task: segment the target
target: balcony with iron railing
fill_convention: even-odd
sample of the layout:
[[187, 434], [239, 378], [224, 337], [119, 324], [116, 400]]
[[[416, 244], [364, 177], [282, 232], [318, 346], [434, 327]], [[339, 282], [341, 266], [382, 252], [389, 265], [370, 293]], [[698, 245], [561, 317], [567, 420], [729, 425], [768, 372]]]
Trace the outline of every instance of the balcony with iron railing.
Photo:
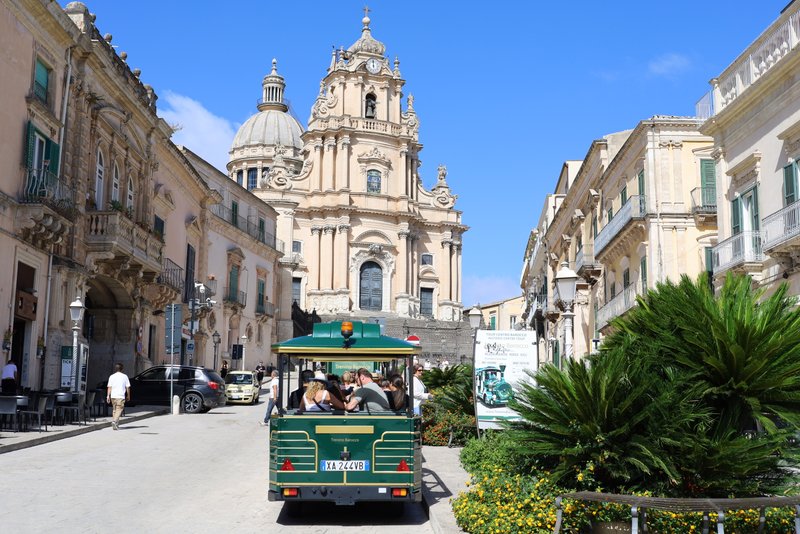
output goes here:
[[225, 287], [223, 295], [223, 302], [228, 305], [232, 305], [236, 306], [245, 307], [246, 305], [246, 292], [236, 290], [235, 288]]
[[597, 311], [596, 326], [598, 330], [602, 329], [608, 325], [613, 319], [622, 315], [636, 305], [638, 296], [642, 295], [646, 292], [646, 288], [643, 288], [641, 280], [638, 280], [625, 288]]
[[761, 233], [757, 231], [746, 231], [735, 235], [721, 242], [713, 248], [713, 273], [719, 273], [731, 269], [738, 269], [749, 271], [760, 269], [764, 258]]
[[643, 195], [635, 195], [628, 198], [626, 202], [614, 216], [600, 231], [594, 240], [594, 251], [595, 257], [599, 257], [601, 253], [616, 236], [620, 234], [631, 221], [635, 219], [641, 219], [645, 217], [647, 211], [646, 206], [646, 197]]
[[716, 222], [717, 210], [716, 187], [698, 187], [691, 190], [690, 194], [692, 203], [692, 214], [697, 224], [707, 224]]
[[95, 211], [86, 213], [87, 219], [85, 240], [91, 252], [110, 252], [114, 258], [127, 258], [130, 266], [135, 269], [134, 262], [139, 264], [149, 273], [160, 273], [162, 269], [163, 258], [162, 253], [164, 245], [163, 241], [154, 234], [137, 225], [122, 212], [113, 211]]
[[791, 248], [796, 248], [800, 243], [800, 202], [795, 202], [785, 207], [777, 212], [766, 217], [762, 222], [763, 248], [765, 252], [782, 252]]
[[587, 243], [582, 245], [580, 249], [576, 252], [575, 265], [575, 270], [578, 275], [586, 277], [593, 277], [599, 274], [601, 265], [595, 260], [594, 253], [594, 247], [593, 243]]
[[159, 284], [168, 286], [173, 289], [179, 294], [183, 293], [185, 280], [184, 269], [172, 260], [165, 258], [163, 268], [155, 281]]
[[74, 188], [49, 170], [41, 169], [27, 169], [25, 183], [19, 198], [21, 204], [42, 204], [74, 223], [78, 211], [76, 207]]
[[229, 207], [222, 204], [215, 204], [211, 206], [211, 212], [215, 215], [256, 240], [280, 252], [284, 252], [284, 245], [282, 241], [277, 239], [275, 235], [262, 230], [259, 226], [257, 221], [253, 221], [243, 217]]
[[263, 301], [261, 302], [257, 302], [256, 307], [256, 315], [263, 315], [267, 316], [274, 317], [275, 313], [275, 306], [273, 302], [267, 301]]

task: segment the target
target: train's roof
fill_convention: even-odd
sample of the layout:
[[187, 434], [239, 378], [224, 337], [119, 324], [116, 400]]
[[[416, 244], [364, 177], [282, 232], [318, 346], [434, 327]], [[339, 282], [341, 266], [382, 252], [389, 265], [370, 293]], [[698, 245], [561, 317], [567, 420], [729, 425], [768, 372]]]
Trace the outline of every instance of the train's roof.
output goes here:
[[324, 355], [331, 358], [353, 359], [357, 357], [364, 356], [367, 360], [371, 356], [404, 355], [418, 354], [422, 351], [420, 347], [399, 339], [386, 336], [380, 334], [380, 325], [356, 321], [352, 321], [353, 335], [346, 339], [342, 334], [342, 321], [314, 324], [313, 334], [294, 338], [271, 345], [274, 352], [281, 354], [295, 354]]

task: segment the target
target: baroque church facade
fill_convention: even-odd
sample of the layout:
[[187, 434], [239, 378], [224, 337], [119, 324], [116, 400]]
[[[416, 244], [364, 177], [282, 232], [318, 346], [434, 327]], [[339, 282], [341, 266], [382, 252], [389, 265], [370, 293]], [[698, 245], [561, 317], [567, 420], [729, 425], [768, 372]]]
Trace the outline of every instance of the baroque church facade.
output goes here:
[[[229, 177], [257, 195], [277, 211], [277, 237], [287, 244], [286, 255], [282, 258], [278, 310], [278, 338], [292, 336], [291, 310], [293, 301], [307, 311], [315, 310], [325, 320], [345, 317], [382, 323], [388, 335], [421, 334], [424, 347], [428, 333], [445, 352], [469, 352], [467, 340], [457, 340], [462, 324], [462, 234], [468, 229], [461, 221], [461, 212], [454, 208], [457, 197], [448, 185], [446, 167], [440, 164], [435, 185], [426, 190], [420, 172], [420, 121], [414, 109], [414, 96], [409, 94], [403, 107], [403, 80], [397, 58], [392, 63], [385, 55], [385, 45], [372, 37], [369, 18], [365, 15], [360, 38], [347, 49], [334, 50], [305, 130], [289, 112], [284, 100], [285, 82], [273, 60], [271, 73], [264, 77], [258, 111], [241, 126], [231, 146], [228, 168]], [[448, 329], [457, 337], [440, 335]]]

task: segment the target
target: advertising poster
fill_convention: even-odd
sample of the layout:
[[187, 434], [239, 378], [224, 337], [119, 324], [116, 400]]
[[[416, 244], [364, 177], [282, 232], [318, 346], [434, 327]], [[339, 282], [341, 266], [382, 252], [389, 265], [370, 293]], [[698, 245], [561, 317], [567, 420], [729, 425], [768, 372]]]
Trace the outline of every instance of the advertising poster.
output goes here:
[[508, 402], [514, 397], [516, 384], [520, 381], [530, 380], [524, 370], [536, 371], [538, 364], [536, 354], [536, 332], [521, 330], [500, 331], [496, 330], [478, 330], [476, 335], [475, 354], [474, 389], [478, 427], [482, 429], [494, 429], [501, 428], [499, 421], [518, 419], [519, 415], [508, 406]]

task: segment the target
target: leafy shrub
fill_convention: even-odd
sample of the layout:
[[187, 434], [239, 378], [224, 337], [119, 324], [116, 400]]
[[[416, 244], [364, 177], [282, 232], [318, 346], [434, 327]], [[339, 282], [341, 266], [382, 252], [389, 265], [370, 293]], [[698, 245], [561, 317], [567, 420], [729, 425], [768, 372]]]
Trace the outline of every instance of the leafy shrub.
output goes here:
[[[423, 414], [423, 428], [422, 441], [424, 445], [443, 446], [463, 446], [470, 438], [475, 436], [476, 421], [473, 415], [440, 409], [430, 402], [422, 404]], [[453, 436], [450, 442], [451, 431]]]
[[521, 473], [525, 468], [524, 459], [514, 449], [514, 444], [510, 435], [507, 431], [485, 430], [478, 439], [474, 437], [467, 442], [460, 454], [461, 463], [469, 473], [482, 473], [486, 468], [490, 470], [499, 467], [503, 468], [513, 473]]

